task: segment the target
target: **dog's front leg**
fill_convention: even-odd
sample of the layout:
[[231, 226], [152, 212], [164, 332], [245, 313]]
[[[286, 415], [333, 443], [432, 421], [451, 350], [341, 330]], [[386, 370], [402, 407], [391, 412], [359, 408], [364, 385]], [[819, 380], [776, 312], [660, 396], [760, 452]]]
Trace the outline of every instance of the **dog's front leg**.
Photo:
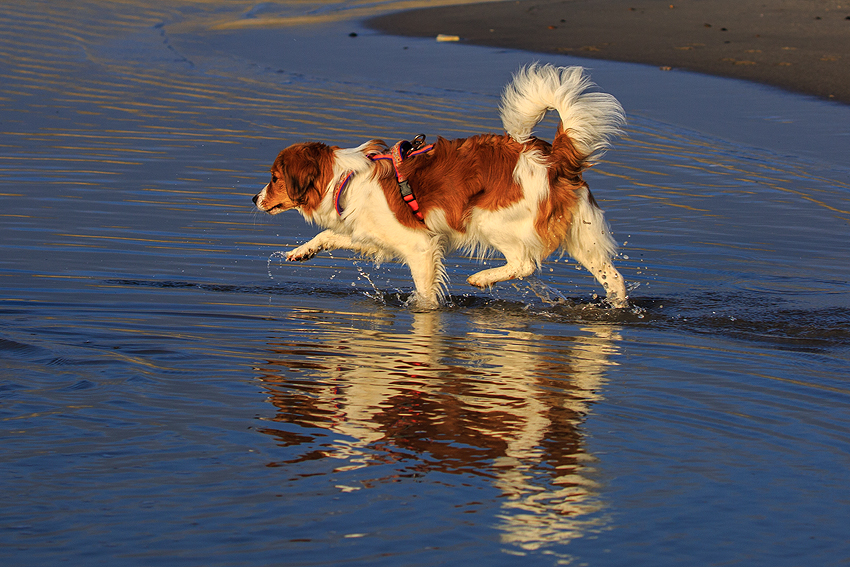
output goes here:
[[325, 230], [306, 243], [290, 251], [286, 255], [287, 261], [305, 261], [311, 259], [319, 252], [323, 250], [330, 250], [340, 248], [350, 248], [352, 244], [350, 238], [346, 236], [338, 234], [331, 230]]
[[377, 249], [368, 245], [353, 242], [350, 236], [339, 234], [329, 229], [320, 233], [308, 242], [290, 251], [286, 255], [287, 261], [305, 261], [311, 259], [319, 252], [323, 250], [346, 249], [367, 255], [376, 253]]

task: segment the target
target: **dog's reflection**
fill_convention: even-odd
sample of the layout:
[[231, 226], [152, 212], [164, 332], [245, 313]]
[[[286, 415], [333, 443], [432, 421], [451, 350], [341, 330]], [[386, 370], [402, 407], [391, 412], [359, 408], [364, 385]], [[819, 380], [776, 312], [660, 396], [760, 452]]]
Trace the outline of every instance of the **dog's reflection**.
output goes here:
[[[291, 425], [283, 429], [271, 425], [263, 430], [288, 446], [305, 444], [303, 457], [286, 463], [327, 457], [341, 460], [335, 470], [350, 470], [378, 463], [398, 462], [400, 468], [416, 474], [438, 471], [447, 473], [482, 475], [502, 492], [500, 526], [504, 541], [528, 549], [577, 537], [599, 521], [600, 499], [596, 496], [592, 476], [593, 457], [584, 450], [581, 424], [600, 392], [619, 335], [612, 326], [596, 325], [578, 329], [570, 336], [549, 336], [527, 329], [527, 320], [514, 316], [481, 312], [464, 318], [465, 329], [445, 331], [445, 312], [406, 313], [404, 322], [394, 314], [375, 315], [298, 313], [311, 330], [303, 339], [273, 342], [269, 359], [256, 370], [277, 411], [273, 420]], [[315, 443], [317, 427], [332, 432], [333, 442]], [[295, 424], [301, 433], [292, 433]]]

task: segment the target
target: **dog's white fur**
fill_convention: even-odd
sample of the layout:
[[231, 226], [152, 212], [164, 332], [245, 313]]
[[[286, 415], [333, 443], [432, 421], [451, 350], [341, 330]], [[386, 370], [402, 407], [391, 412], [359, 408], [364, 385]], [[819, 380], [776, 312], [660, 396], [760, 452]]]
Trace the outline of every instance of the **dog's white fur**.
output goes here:
[[[327, 228], [308, 242], [287, 253], [287, 260], [308, 260], [321, 250], [350, 249], [380, 261], [398, 258], [410, 268], [416, 291], [413, 298], [420, 307], [437, 307], [446, 289], [447, 279], [442, 260], [447, 251], [462, 249], [475, 256], [483, 257], [496, 250], [504, 254], [506, 265], [481, 271], [469, 277], [468, 284], [485, 289], [500, 281], [526, 277], [538, 270], [543, 259], [551, 252], [535, 224], [541, 204], [550, 196], [549, 157], [533, 143], [532, 131], [549, 110], [556, 110], [560, 116], [559, 136], [566, 134], [581, 158], [580, 168], [586, 167], [609, 147], [610, 138], [619, 133], [624, 120], [623, 109], [612, 95], [587, 91], [592, 85], [582, 68], [531, 65], [520, 70], [504, 91], [500, 108], [501, 116], [507, 135], [523, 147], [513, 169], [513, 180], [521, 187], [522, 195], [520, 199], [503, 208], [471, 208], [460, 231], [447, 220], [448, 207], [432, 206], [425, 211], [424, 227], [413, 227], [400, 222], [398, 209], [394, 210], [387, 201], [387, 195], [375, 173], [376, 163], [369, 157], [375, 153], [373, 141], [351, 149], [333, 148], [332, 173], [326, 186], [318, 188], [321, 198], [314, 208], [289, 202], [284, 206], [275, 203], [273, 195], [275, 178], [255, 198], [258, 207], [273, 214], [289, 208], [297, 208], [307, 220]], [[554, 219], [570, 225], [559, 247], [590, 271], [607, 292], [608, 301], [615, 307], [627, 306], [625, 282], [611, 262], [617, 248], [604, 217], [583, 181], [574, 191], [576, 202], [570, 209], [571, 219]], [[347, 172], [355, 172], [344, 192], [344, 212], [338, 216], [333, 203], [334, 185]]]

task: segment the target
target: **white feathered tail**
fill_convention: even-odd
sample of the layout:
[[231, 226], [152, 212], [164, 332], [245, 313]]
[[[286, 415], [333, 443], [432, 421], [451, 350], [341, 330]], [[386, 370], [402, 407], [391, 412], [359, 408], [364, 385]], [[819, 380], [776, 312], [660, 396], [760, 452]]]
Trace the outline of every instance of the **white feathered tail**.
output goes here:
[[503, 93], [500, 108], [500, 113], [505, 131], [517, 142], [524, 143], [532, 137], [534, 128], [544, 117], [549, 110], [556, 110], [559, 114], [564, 131], [568, 133], [576, 148], [588, 160], [598, 159], [610, 145], [610, 139], [621, 134], [621, 126], [625, 124], [625, 116], [622, 106], [612, 95], [600, 92], [586, 92], [595, 86], [582, 67], [556, 67], [550, 64], [544, 65], [533, 64], [519, 70]]
[[[622, 105], [612, 95], [599, 92], [588, 92], [594, 85], [581, 67], [560, 67], [533, 64], [518, 71], [503, 93], [500, 112], [505, 130], [517, 142], [524, 143], [532, 137], [534, 128], [544, 117], [549, 110], [556, 110], [560, 116], [562, 128], [583, 160], [582, 167], [590, 164], [601, 156], [610, 145], [610, 139], [622, 133], [621, 127], [626, 122]], [[606, 290], [610, 302], [619, 308], [627, 305], [626, 287], [622, 277], [612, 264], [612, 258], [616, 255], [617, 246], [602, 212], [592, 198], [586, 185], [578, 189], [578, 199], [571, 216], [569, 229], [560, 246], [593, 274]]]

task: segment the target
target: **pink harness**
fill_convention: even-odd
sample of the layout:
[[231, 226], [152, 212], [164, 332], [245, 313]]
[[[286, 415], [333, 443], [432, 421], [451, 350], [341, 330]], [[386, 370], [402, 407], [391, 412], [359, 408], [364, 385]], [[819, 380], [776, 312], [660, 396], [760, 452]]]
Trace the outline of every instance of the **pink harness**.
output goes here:
[[[411, 142], [404, 140], [398, 142], [390, 149], [389, 153], [370, 156], [371, 161], [390, 160], [393, 164], [401, 196], [404, 201], [419, 220], [424, 222], [424, 218], [414, 194], [406, 178], [400, 172], [400, 165], [406, 159], [429, 152], [433, 149], [434, 144], [424, 145], [425, 135], [420, 133]], [[336, 212], [341, 216], [343, 211], [340, 204], [340, 196], [354, 175], [354, 172], [349, 172], [338, 181], [334, 190], [334, 204]]]

